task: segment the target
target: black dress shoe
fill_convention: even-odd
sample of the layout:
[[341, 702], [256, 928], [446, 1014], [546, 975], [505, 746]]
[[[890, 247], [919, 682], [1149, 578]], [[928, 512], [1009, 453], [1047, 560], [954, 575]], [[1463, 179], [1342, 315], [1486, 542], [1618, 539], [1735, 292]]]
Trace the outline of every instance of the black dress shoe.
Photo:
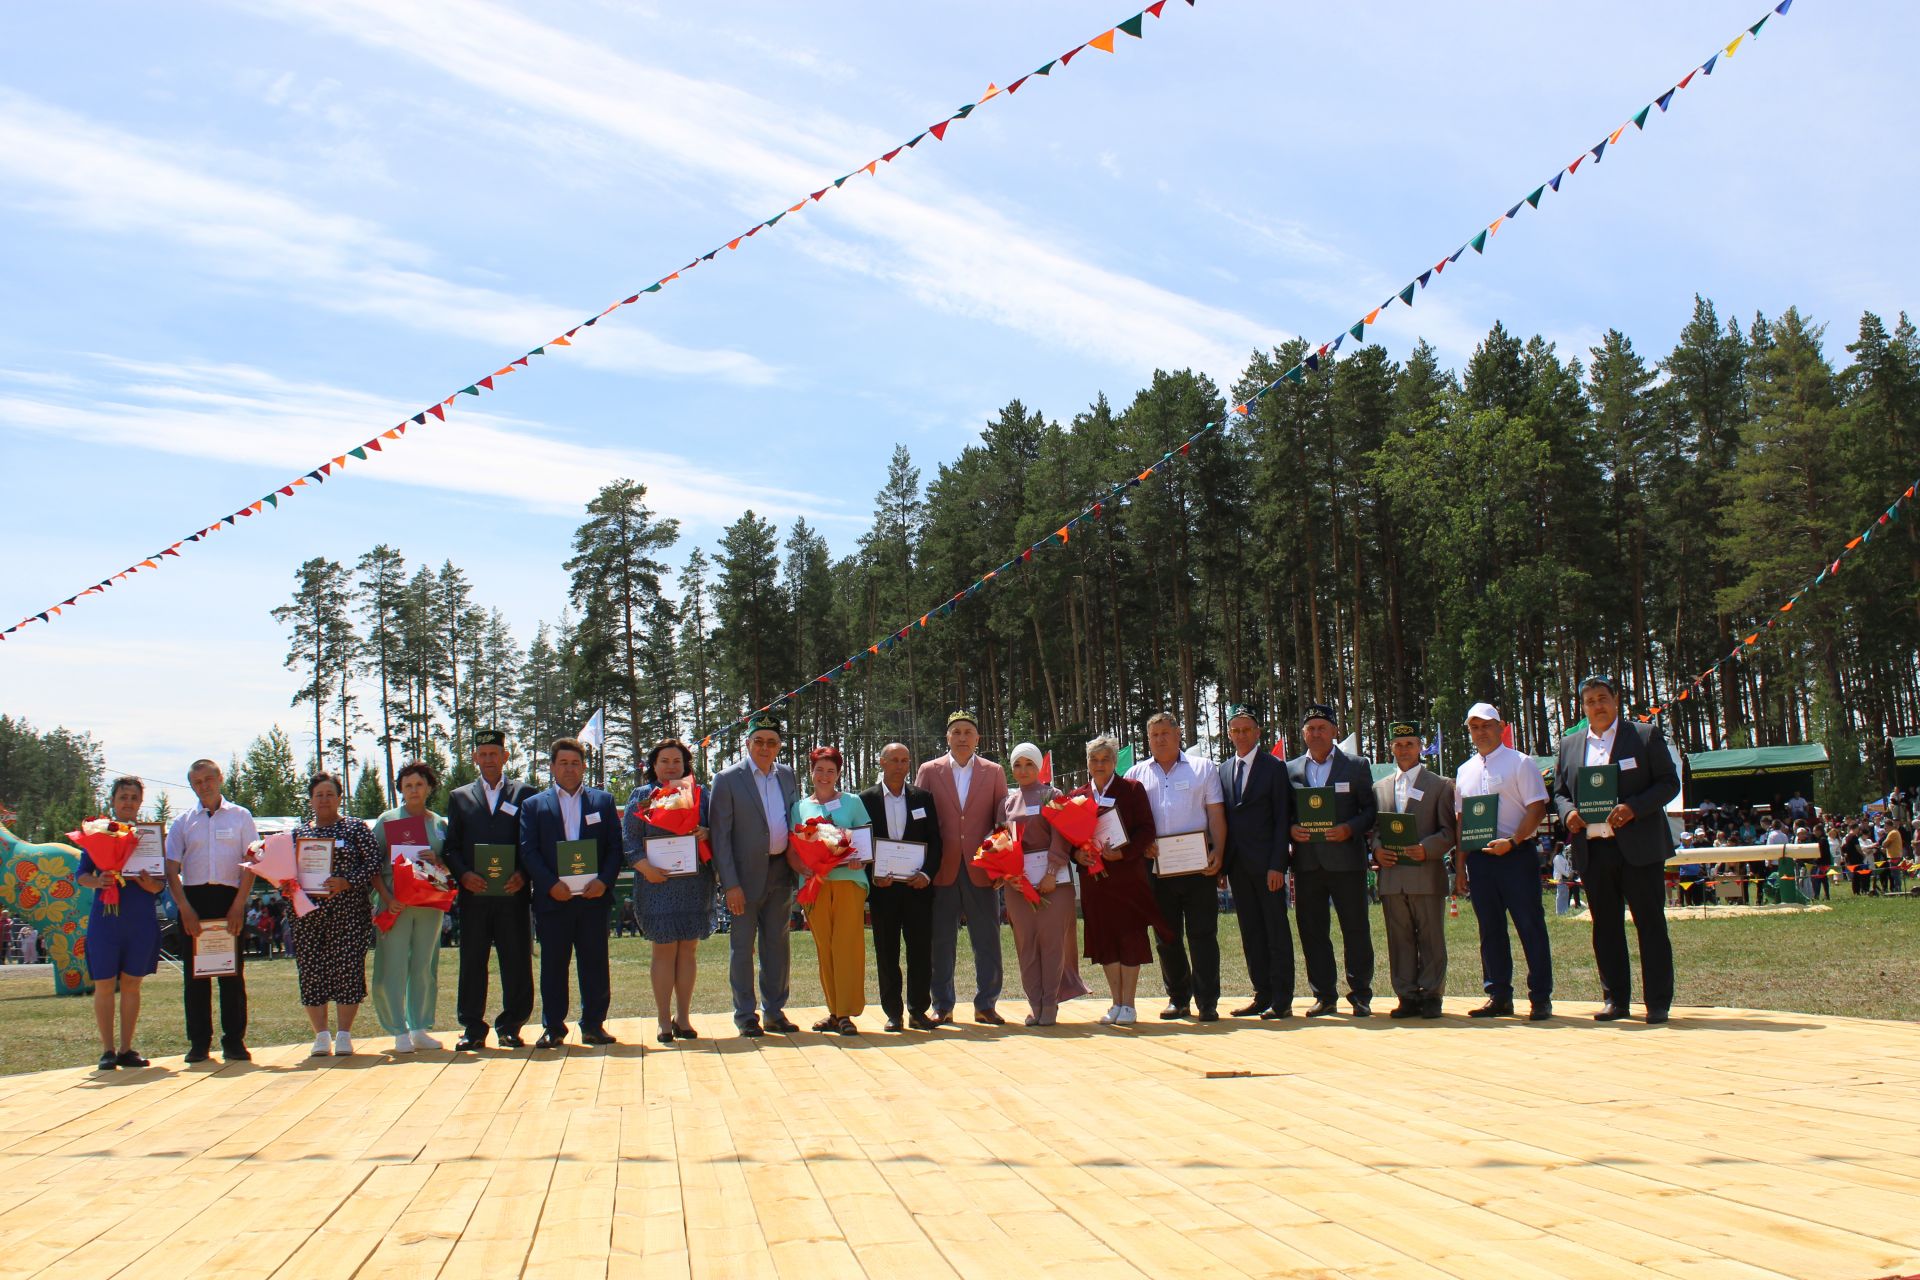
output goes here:
[[934, 1030], [938, 1023], [928, 1015], [916, 1013], [908, 1015], [908, 1026], [915, 1030], [928, 1031]]
[[1318, 999], [1305, 1010], [1305, 1016], [1309, 1018], [1321, 1017], [1337, 1012], [1337, 1002], [1331, 999]]
[[1629, 1016], [1629, 1010], [1623, 1006], [1608, 1003], [1592, 1015], [1595, 1022], [1610, 1022], [1624, 1019]]
[[508, 1033], [502, 1032], [497, 1035], [498, 1044], [503, 1048], [512, 1049], [525, 1048], [525, 1040], [517, 1033]]
[[1163, 1020], [1175, 1020], [1187, 1018], [1189, 1014], [1188, 1008], [1183, 1004], [1170, 1004], [1160, 1011], [1159, 1018]]
[[1290, 1005], [1284, 1006], [1275, 1006], [1262, 1011], [1259, 1017], [1263, 1020], [1283, 1020], [1292, 1018], [1292, 1010]]
[[1549, 1021], [1553, 1018], [1552, 1003], [1548, 1000], [1537, 1000], [1531, 1002], [1528, 1021], [1535, 1022]]
[[1215, 1022], [1221, 1019], [1217, 1009], [1209, 1008], [1203, 1008], [1196, 1013], [1196, 1022]]
[[[1670, 1019], [1670, 1010], [1663, 1008], [1649, 1008], [1645, 1020], [1648, 1025], [1659, 1025], [1668, 1023]], [[126, 1065], [123, 1061], [122, 1066]]]
[[690, 1026], [681, 1026], [676, 1024], [673, 1029], [676, 1037], [680, 1039], [695, 1040], [699, 1038], [697, 1030]]
[[603, 1027], [597, 1027], [590, 1030], [583, 1029], [581, 1035], [583, 1043], [596, 1046], [603, 1046], [617, 1044], [618, 1040]]
[[453, 1047], [455, 1052], [474, 1052], [484, 1048], [487, 1037], [483, 1034], [477, 1038], [471, 1035], [462, 1035], [455, 1043]]
[[1483, 1005], [1469, 1011], [1468, 1016], [1472, 1018], [1487, 1018], [1513, 1016], [1516, 1010], [1511, 998], [1490, 997]]
[[905, 1026], [899, 1018], [895, 1017], [889, 1017], [884, 1024], [884, 1030], [889, 1033], [900, 1033], [904, 1031]]
[[1246, 1005], [1231, 1011], [1231, 1017], [1251, 1017], [1258, 1016], [1264, 1013], [1267, 1006], [1256, 1000]]
[[118, 1056], [114, 1050], [108, 1050], [103, 1052], [97, 1063], [97, 1070], [104, 1071], [114, 1070], [118, 1065]]
[[1423, 1003], [1420, 1007], [1419, 1016], [1425, 1020], [1440, 1019], [1443, 1015], [1443, 1004], [1438, 998]]
[[539, 1037], [534, 1046], [535, 1050], [543, 1050], [563, 1048], [565, 1043], [566, 1033], [565, 1028], [557, 1030], [547, 1030]]
[[1357, 1001], [1351, 1002], [1352, 1016], [1363, 1018], [1372, 1016], [1372, 1011], [1370, 1001]]
[[209, 1049], [202, 1047], [191, 1047], [184, 1058], [185, 1063], [192, 1065], [209, 1061], [211, 1056]]
[[761, 1024], [757, 1019], [739, 1026], [738, 1031], [739, 1035], [745, 1038], [757, 1039], [762, 1037], [765, 1033]]
[[952, 1025], [954, 1021], [952, 1010], [929, 1014], [928, 1020], [932, 1026]]
[[223, 1049], [222, 1053], [223, 1059], [226, 1063], [248, 1062], [252, 1060], [250, 1052], [242, 1045], [237, 1045], [231, 1048]]
[[670, 1045], [674, 1043], [675, 1038], [674, 1031], [670, 1028], [666, 1028], [658, 1031], [656, 1037], [657, 1042], [664, 1045]]
[[150, 1066], [149, 1060], [139, 1054], [135, 1049], [130, 1048], [120, 1052], [116, 1057], [116, 1064], [119, 1068], [138, 1069]]
[[996, 1026], [1005, 1026], [1005, 1018], [993, 1009], [976, 1009], [973, 1020], [978, 1024]]
[[766, 1019], [765, 1026], [770, 1031], [782, 1034], [797, 1034], [801, 1028], [783, 1015], [776, 1018], [770, 1017]]
[[1404, 1001], [1397, 1004], [1389, 1013], [1390, 1018], [1397, 1020], [1409, 1019], [1420, 1015], [1420, 1006]]

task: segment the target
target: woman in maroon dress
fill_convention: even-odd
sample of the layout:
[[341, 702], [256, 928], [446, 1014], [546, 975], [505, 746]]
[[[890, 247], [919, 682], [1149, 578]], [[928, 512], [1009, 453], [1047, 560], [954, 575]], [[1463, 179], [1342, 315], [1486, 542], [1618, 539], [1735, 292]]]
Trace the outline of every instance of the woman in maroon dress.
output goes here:
[[[1104, 967], [1114, 1004], [1099, 1021], [1113, 1026], [1136, 1021], [1134, 1002], [1140, 967], [1153, 957], [1149, 929], [1170, 937], [1168, 927], [1155, 902], [1144, 853], [1156, 838], [1156, 826], [1144, 787], [1114, 774], [1118, 747], [1113, 737], [1102, 735], [1085, 746], [1090, 785], [1067, 794], [1091, 794], [1102, 809], [1113, 808], [1127, 837], [1125, 844], [1106, 847], [1101, 856], [1105, 869], [1098, 877], [1088, 872], [1095, 855], [1077, 850], [1071, 855], [1081, 866], [1081, 899], [1085, 920], [1085, 957]], [[1066, 841], [1056, 832], [1053, 838], [1056, 853], [1068, 851]]]

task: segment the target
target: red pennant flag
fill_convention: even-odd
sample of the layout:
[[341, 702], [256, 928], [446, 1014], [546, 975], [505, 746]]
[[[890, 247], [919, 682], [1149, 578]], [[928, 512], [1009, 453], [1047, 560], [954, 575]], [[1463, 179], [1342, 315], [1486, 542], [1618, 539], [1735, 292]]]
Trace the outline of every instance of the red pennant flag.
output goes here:
[[1287, 757], [1287, 743], [1283, 734], [1275, 743], [1269, 753], [1276, 758], [1284, 761]]
[[1685, 89], [1697, 73], [1697, 69], [1692, 71], [1678, 83], [1678, 88]]
[[1009, 85], [1006, 91], [1009, 94], [1017, 92], [1018, 88], [1025, 83], [1026, 79], [1031, 78], [1028, 76], [1023, 76]]
[[330, 475], [331, 468], [333, 464], [329, 463], [323, 463], [317, 468], [323, 476]]
[[1504, 723], [1502, 729], [1502, 734], [1501, 736], [1502, 744], [1510, 749], [1514, 748], [1514, 740], [1513, 729], [1511, 723]]
[[1156, 18], [1160, 18], [1166, 0], [1155, 0], [1155, 3], [1148, 5], [1145, 11]]
[[443, 422], [445, 421], [445, 414], [441, 405], [437, 404], [429, 407], [427, 411]]
[[944, 140], [944, 134], [951, 120], [943, 120], [937, 124], [930, 126], [928, 132], [935, 136], [937, 140]]
[[1051, 784], [1053, 780], [1053, 769], [1050, 749], [1043, 756], [1038, 779], [1039, 783]]
[[1085, 47], [1085, 45], [1077, 46], [1073, 49], [1062, 55], [1059, 61], [1062, 66], [1068, 65], [1073, 57]]
[[278, 492], [284, 496], [293, 496], [293, 485], [287, 485], [280, 488]]
[[494, 387], [491, 374], [478, 380], [477, 385], [492, 391]]
[[897, 147], [892, 150], [884, 154], [881, 158], [883, 162], [891, 162], [899, 153], [902, 148]]
[[1576, 173], [1580, 163], [1587, 157], [1584, 153], [1582, 156], [1572, 162], [1568, 167], [1569, 174]]

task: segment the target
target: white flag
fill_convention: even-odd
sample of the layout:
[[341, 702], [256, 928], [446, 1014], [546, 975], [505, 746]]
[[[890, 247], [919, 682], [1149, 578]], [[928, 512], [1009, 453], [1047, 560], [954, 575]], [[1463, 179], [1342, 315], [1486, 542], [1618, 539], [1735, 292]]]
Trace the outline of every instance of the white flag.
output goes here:
[[586, 724], [579, 732], [577, 736], [582, 743], [598, 751], [603, 748], [604, 738], [604, 709], [596, 711]]
[[1356, 732], [1350, 734], [1338, 744], [1338, 749], [1347, 754], [1357, 756], [1359, 752], [1359, 740]]

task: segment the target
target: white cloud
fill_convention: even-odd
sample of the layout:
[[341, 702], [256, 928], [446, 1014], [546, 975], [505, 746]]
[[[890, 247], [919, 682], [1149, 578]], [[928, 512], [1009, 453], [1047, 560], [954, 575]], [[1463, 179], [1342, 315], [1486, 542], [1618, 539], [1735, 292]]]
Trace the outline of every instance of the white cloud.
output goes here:
[[[154, 235], [198, 250], [209, 269], [345, 315], [368, 315], [436, 334], [453, 333], [481, 341], [502, 353], [524, 349], [580, 323], [584, 316], [552, 304], [450, 280], [428, 272], [432, 254], [360, 218], [320, 212], [269, 188], [219, 176], [213, 169], [245, 167], [245, 158], [212, 154], [176, 155], [163, 145], [103, 127], [17, 94], [0, 94], [0, 200], [102, 233]], [[754, 385], [773, 381], [774, 371], [751, 354], [734, 350], [684, 348], [641, 330], [625, 316], [615, 316], [575, 348], [574, 359], [610, 371], [716, 378]]]

